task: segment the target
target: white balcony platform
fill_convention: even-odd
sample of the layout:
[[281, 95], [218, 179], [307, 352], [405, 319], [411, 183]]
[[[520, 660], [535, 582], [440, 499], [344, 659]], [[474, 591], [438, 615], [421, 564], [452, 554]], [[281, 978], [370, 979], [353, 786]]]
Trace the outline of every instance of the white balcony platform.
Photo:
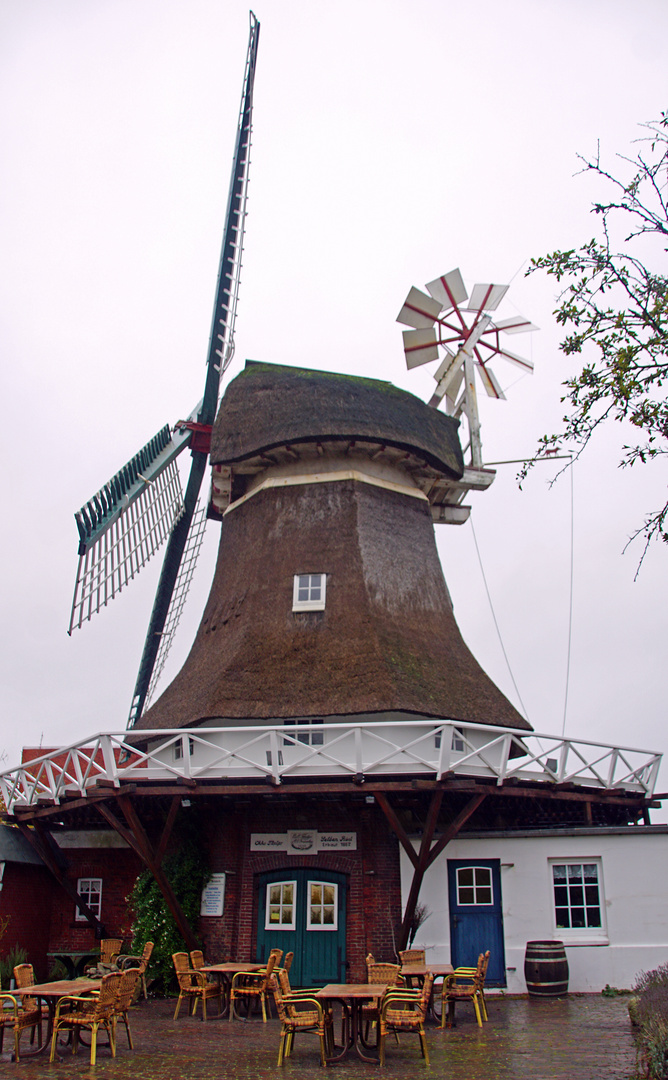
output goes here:
[[505, 728], [419, 719], [406, 722], [324, 723], [286, 727], [282, 724], [235, 727], [226, 726], [150, 731], [150, 745], [140, 750], [130, 742], [145, 732], [99, 733], [0, 773], [0, 789], [9, 813], [89, 795], [108, 785], [140, 784], [148, 789], [156, 783], [221, 781], [229, 783], [267, 781], [277, 786], [290, 781], [352, 779], [381, 780], [396, 777], [401, 779], [486, 778], [501, 786], [509, 781], [577, 785], [587, 791], [630, 793], [651, 800], [655, 788], [662, 755], [656, 752], [534, 733], [523, 735]]

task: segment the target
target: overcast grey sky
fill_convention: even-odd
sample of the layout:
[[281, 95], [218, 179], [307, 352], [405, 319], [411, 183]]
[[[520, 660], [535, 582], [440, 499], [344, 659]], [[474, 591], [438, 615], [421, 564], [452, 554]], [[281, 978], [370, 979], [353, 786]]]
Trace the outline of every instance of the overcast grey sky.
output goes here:
[[[9, 765], [17, 763], [22, 745], [60, 745], [125, 725], [159, 565], [158, 559], [95, 622], [66, 637], [78, 546], [73, 512], [163, 425], [189, 413], [201, 392], [248, 31], [248, 7], [238, 0], [0, 0], [0, 190], [4, 528], [2, 532], [2, 741]], [[407, 290], [459, 265], [467, 283], [514, 281], [501, 316], [522, 311], [542, 330], [509, 343], [537, 365], [533, 379], [496, 363], [508, 402], [481, 401], [484, 460], [522, 458], [561, 417], [559, 382], [569, 373], [553, 318], [555, 286], [549, 278], [523, 275], [529, 257], [588, 240], [596, 228], [589, 207], [601, 191], [590, 177], [576, 177], [576, 154], [628, 152], [641, 122], [666, 109], [666, 0], [513, 0], [463, 5], [445, 0], [261, 1], [249, 217], [233, 377], [247, 358], [383, 377], [426, 398], [433, 387], [430, 369], [406, 373], [396, 316]], [[634, 585], [639, 548], [622, 555], [626, 538], [665, 493], [665, 465], [619, 472], [616, 461], [626, 433], [621, 429], [604, 433], [574, 470], [574, 605], [567, 735], [665, 751], [666, 551], [652, 549]], [[571, 493], [569, 476], [548, 488], [553, 471], [544, 466], [518, 491], [514, 466], [505, 466], [489, 492], [471, 495], [474, 527], [504, 644], [531, 724], [559, 735], [563, 723], [568, 631]], [[519, 703], [497, 639], [469, 525], [437, 528], [439, 549], [461, 629], [476, 656], [513, 702]], [[186, 654], [208, 592], [218, 532], [210, 525], [203, 563], [171, 662], [172, 675]]]

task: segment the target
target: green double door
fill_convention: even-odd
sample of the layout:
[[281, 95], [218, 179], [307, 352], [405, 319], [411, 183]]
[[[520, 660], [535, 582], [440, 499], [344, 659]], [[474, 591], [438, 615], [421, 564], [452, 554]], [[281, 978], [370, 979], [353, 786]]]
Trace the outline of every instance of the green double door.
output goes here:
[[346, 901], [346, 877], [342, 874], [300, 868], [266, 873], [259, 877], [257, 959], [264, 962], [273, 947], [281, 948], [284, 953], [295, 952], [289, 978], [293, 987], [316, 986], [345, 981]]

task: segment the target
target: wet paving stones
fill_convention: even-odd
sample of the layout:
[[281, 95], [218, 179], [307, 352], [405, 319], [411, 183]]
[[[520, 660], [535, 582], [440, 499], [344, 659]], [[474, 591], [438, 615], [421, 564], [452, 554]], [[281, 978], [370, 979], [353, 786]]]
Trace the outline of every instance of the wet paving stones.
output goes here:
[[[558, 999], [488, 997], [489, 1021], [480, 1031], [471, 1009], [459, 1006], [456, 1029], [442, 1031], [429, 1022], [427, 1036], [432, 1074], [456, 1080], [630, 1080], [635, 1074], [635, 1055], [631, 1037], [626, 997], [604, 998], [600, 995], [576, 995]], [[25, 1080], [113, 1080], [216, 1080], [223, 1078], [311, 1080], [324, 1074], [319, 1065], [317, 1039], [307, 1033], [297, 1037], [293, 1055], [282, 1070], [276, 1066], [280, 1025], [274, 1018], [264, 1026], [260, 1018], [232, 1023], [214, 1016], [205, 1023], [184, 1015], [173, 1022], [174, 1001], [145, 1001], [131, 1010], [130, 1021], [136, 1050], [129, 1051], [124, 1027], [119, 1027], [117, 1057], [112, 1059], [103, 1034], [100, 1038], [97, 1066], [90, 1068], [88, 1051], [82, 1047], [74, 1057], [65, 1046], [60, 1048], [59, 1061], [49, 1066], [47, 1054], [11, 1063], [8, 1052], [13, 1040], [7, 1031], [0, 1075]], [[399, 1045], [388, 1039], [384, 1077], [415, 1080], [425, 1071], [416, 1037], [403, 1035]], [[379, 1066], [363, 1063], [353, 1056], [327, 1070], [354, 1080], [380, 1073]], [[30, 1047], [26, 1035], [21, 1041], [25, 1050]]]

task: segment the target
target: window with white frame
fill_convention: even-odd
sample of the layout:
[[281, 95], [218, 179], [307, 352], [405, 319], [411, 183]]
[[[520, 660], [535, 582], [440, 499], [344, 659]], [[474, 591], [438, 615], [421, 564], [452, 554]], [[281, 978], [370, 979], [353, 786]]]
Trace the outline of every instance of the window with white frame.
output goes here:
[[492, 872], [490, 867], [476, 866], [457, 867], [457, 905], [463, 906], [493, 905], [493, 895]]
[[554, 861], [551, 864], [556, 930], [602, 930], [602, 895], [600, 865], [597, 860], [585, 861]]
[[[323, 731], [313, 730], [298, 730], [287, 732], [283, 739], [283, 745], [288, 746], [294, 746], [297, 742], [305, 745], [320, 746], [324, 745], [324, 735]], [[303, 728], [306, 726], [311, 727], [324, 724], [322, 718], [308, 718], [306, 719], [294, 719], [284, 720], [284, 728]]]
[[[181, 739], [174, 743], [174, 760], [183, 760], [183, 740]], [[194, 751], [194, 738], [188, 738], [188, 750], [189, 756], [192, 756]]]
[[326, 587], [326, 574], [322, 573], [308, 573], [294, 575], [293, 594], [293, 611], [313, 611], [325, 609]]
[[338, 925], [338, 885], [328, 882], [308, 881], [309, 897], [307, 930], [336, 930]]
[[296, 880], [268, 883], [266, 891], [266, 909], [265, 930], [294, 930], [296, 923]]
[[[464, 737], [462, 730], [456, 727], [452, 729], [451, 740], [451, 750], [457, 753], [463, 753], [466, 749]], [[440, 731], [435, 734], [435, 748], [440, 750], [442, 742], [442, 732]]]
[[[101, 915], [102, 879], [98, 878], [79, 878], [77, 884], [77, 893], [81, 899], [99, 920]], [[75, 916], [75, 922], [84, 922], [88, 921], [87, 917], [77, 906]]]

